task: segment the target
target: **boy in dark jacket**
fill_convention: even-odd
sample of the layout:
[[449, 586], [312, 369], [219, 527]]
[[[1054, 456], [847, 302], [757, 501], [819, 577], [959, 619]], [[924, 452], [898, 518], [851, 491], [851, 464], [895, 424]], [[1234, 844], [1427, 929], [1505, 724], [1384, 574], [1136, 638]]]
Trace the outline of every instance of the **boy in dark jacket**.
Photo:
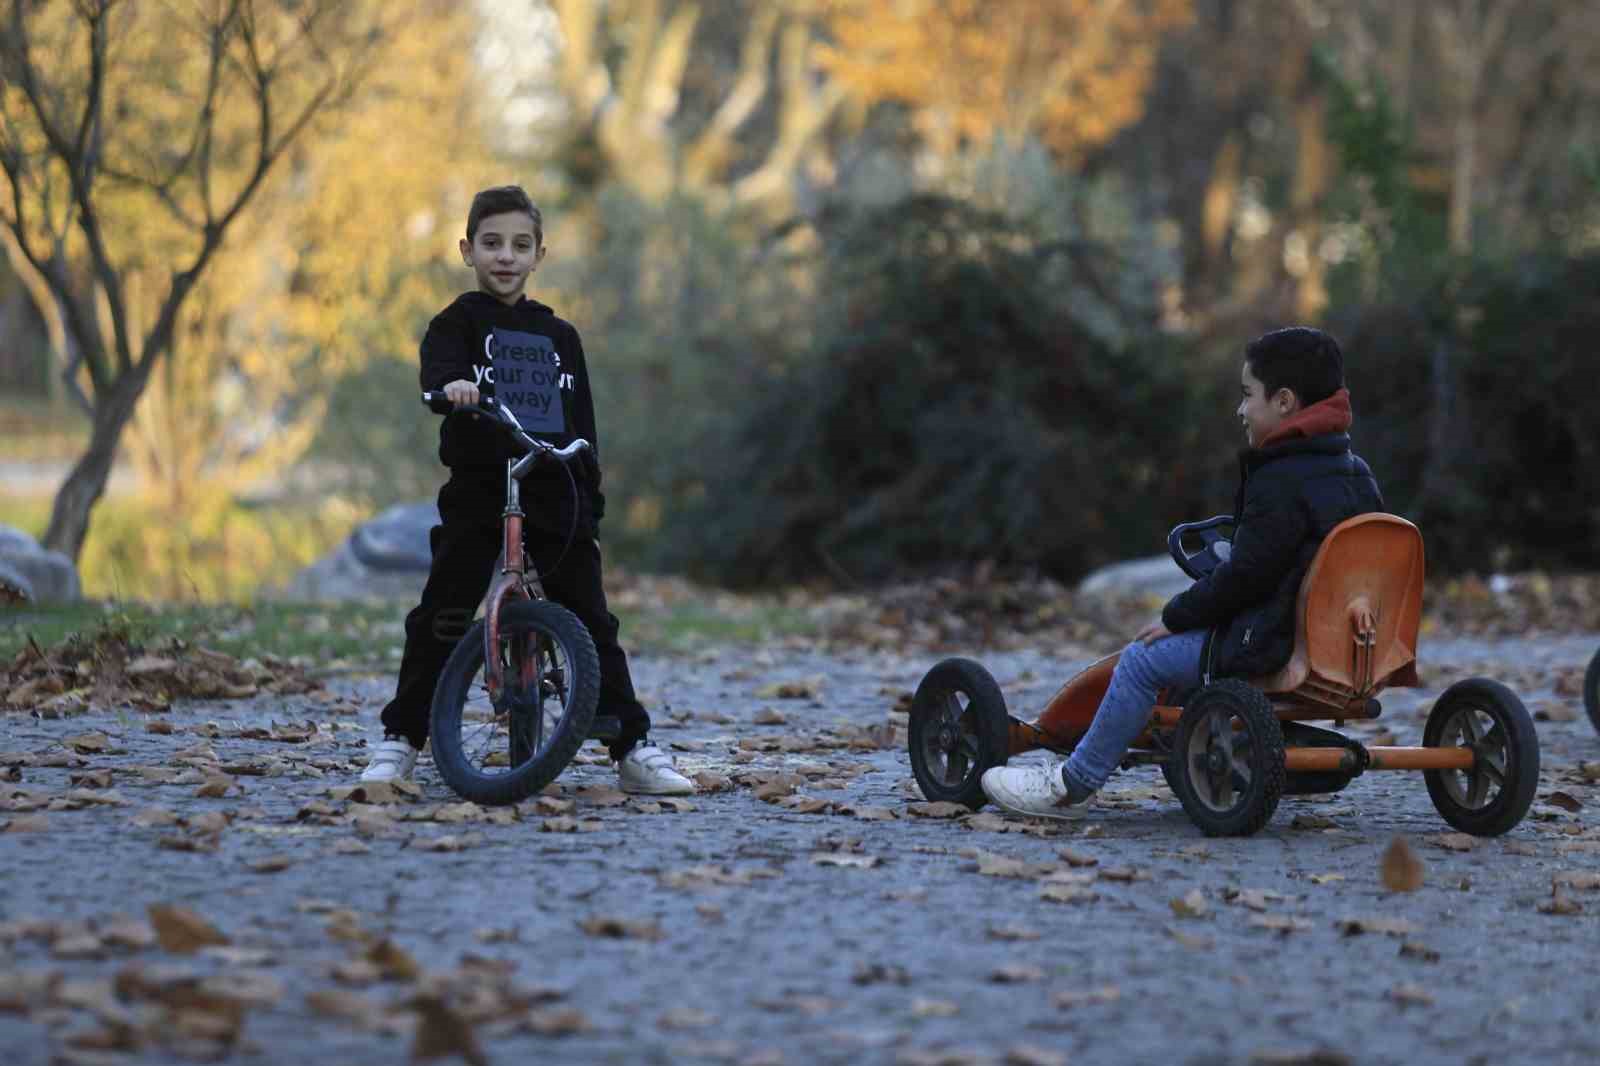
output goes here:
[[1237, 410], [1250, 445], [1240, 456], [1240, 484], [1234, 510], [1236, 529], [1229, 558], [1166, 604], [1160, 620], [1144, 628], [1122, 654], [1091, 727], [1067, 759], [1052, 766], [992, 767], [981, 780], [986, 794], [1001, 807], [1033, 816], [1061, 816], [1063, 808], [1083, 802], [1103, 785], [1146, 724], [1161, 689], [1188, 688], [1217, 677], [1258, 677], [1278, 671], [1291, 657], [1296, 637], [1295, 611], [1299, 586], [1323, 539], [1340, 521], [1385, 507], [1368, 464], [1350, 451], [1351, 403], [1343, 382], [1343, 355], [1332, 337], [1318, 330], [1296, 326], [1268, 333], [1248, 345], [1241, 375], [1243, 398]]
[[[523, 481], [526, 550], [549, 598], [577, 614], [595, 641], [601, 673], [597, 714], [617, 716], [622, 732], [610, 746], [624, 792], [681, 795], [695, 790], [663, 751], [647, 742], [650, 719], [634, 693], [626, 657], [617, 640], [618, 621], [608, 610], [602, 584], [597, 529], [603, 510], [594, 412], [582, 343], [574, 327], [523, 293], [528, 279], [543, 260], [542, 215], [519, 186], [486, 189], [474, 197], [460, 251], [479, 288], [464, 294], [432, 320], [421, 344], [421, 385], [424, 391], [442, 391], [459, 407], [489, 395], [510, 407], [528, 433], [559, 448], [582, 436], [594, 447], [577, 475], [579, 491], [574, 501], [567, 473], [550, 464], [538, 464]], [[507, 437], [476, 415], [451, 415], [441, 426], [440, 458], [451, 472], [437, 499], [442, 524], [431, 529], [432, 567], [419, 604], [406, 618], [407, 637], [394, 698], [381, 713], [386, 737], [375, 749], [362, 780], [408, 778], [427, 736], [432, 695], [443, 665], [486, 592], [501, 545], [507, 459], [515, 454]]]

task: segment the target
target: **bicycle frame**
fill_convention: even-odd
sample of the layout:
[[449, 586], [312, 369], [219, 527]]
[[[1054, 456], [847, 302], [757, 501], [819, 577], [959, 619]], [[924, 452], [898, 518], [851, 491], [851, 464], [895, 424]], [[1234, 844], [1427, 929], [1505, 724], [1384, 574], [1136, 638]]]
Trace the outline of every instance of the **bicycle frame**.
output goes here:
[[[498, 567], [482, 605], [485, 619], [484, 646], [486, 684], [491, 700], [498, 701], [504, 683], [503, 666], [499, 654], [500, 612], [507, 601], [543, 599], [543, 588], [537, 578], [528, 576], [523, 541], [523, 520], [525, 515], [520, 505], [520, 477], [535, 457], [531, 454], [520, 459], [507, 461], [506, 505], [503, 515], [503, 544]], [[537, 656], [522, 656], [523, 675], [517, 679], [524, 687], [537, 682]]]

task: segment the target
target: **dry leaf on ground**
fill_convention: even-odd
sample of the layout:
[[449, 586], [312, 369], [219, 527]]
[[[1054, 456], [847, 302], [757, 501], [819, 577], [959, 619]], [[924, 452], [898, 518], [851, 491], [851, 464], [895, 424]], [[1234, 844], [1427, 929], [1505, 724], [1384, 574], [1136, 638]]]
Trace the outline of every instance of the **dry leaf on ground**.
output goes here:
[[1411, 847], [1404, 837], [1396, 836], [1384, 852], [1380, 865], [1380, 874], [1383, 885], [1389, 892], [1410, 892], [1418, 890], [1423, 884], [1425, 869], [1424, 863]]
[[147, 914], [162, 950], [180, 954], [190, 954], [207, 945], [229, 943], [229, 938], [209, 922], [194, 911], [180, 905], [153, 904], [148, 907]]

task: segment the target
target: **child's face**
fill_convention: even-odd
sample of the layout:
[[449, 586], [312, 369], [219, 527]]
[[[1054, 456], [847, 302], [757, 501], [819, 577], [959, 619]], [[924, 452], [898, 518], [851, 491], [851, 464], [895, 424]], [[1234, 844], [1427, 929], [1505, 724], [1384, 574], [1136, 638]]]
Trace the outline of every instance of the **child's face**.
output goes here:
[[460, 242], [460, 251], [466, 264], [474, 269], [479, 288], [507, 304], [514, 304], [521, 298], [528, 279], [543, 259], [545, 250], [535, 234], [533, 219], [523, 211], [511, 211], [483, 217], [471, 242], [463, 238]]
[[1241, 376], [1242, 399], [1236, 411], [1243, 424], [1249, 446], [1254, 448], [1287, 418], [1299, 410], [1300, 404], [1294, 392], [1287, 388], [1281, 388], [1268, 397], [1266, 387], [1253, 373], [1250, 363], [1246, 361], [1243, 366]]

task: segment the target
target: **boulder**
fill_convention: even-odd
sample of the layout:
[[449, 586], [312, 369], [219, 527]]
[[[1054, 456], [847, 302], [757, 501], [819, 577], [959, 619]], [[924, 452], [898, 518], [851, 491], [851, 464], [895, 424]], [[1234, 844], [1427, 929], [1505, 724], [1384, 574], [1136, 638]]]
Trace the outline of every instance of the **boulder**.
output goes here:
[[428, 501], [393, 506], [358, 528], [332, 553], [296, 574], [283, 587], [271, 593], [270, 598], [284, 601], [321, 602], [414, 600], [419, 596], [431, 565], [430, 529], [440, 521], [435, 502]]
[[81, 598], [79, 577], [73, 560], [63, 553], [42, 548], [34, 538], [20, 529], [0, 524], [0, 585], [25, 602], [36, 603], [71, 602]]
[[1170, 556], [1165, 554], [1129, 560], [1106, 566], [1092, 572], [1078, 586], [1078, 594], [1114, 599], [1133, 598], [1167, 599], [1188, 588], [1192, 581], [1176, 564]]

